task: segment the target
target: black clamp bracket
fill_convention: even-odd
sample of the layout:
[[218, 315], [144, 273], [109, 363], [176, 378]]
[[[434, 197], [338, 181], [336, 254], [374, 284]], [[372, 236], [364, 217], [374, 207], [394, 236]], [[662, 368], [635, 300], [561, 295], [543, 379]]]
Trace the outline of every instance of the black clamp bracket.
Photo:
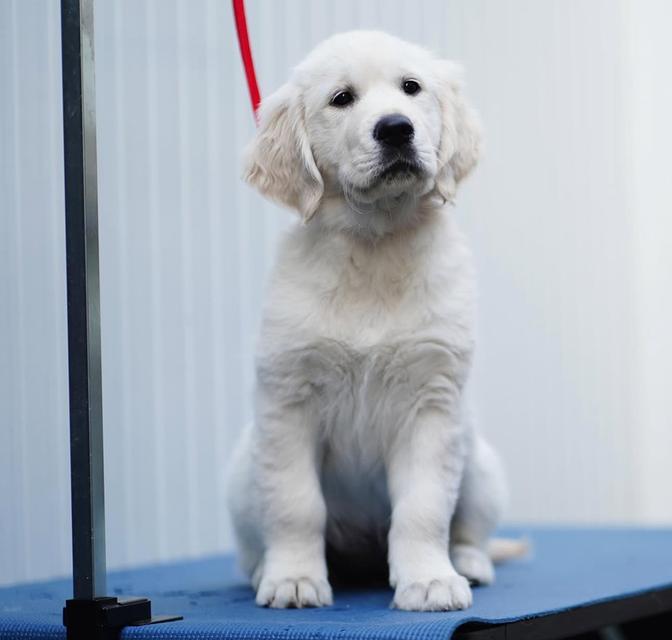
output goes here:
[[63, 612], [63, 623], [67, 630], [67, 640], [119, 640], [123, 626], [139, 626], [181, 620], [183, 616], [158, 616], [152, 617], [150, 600], [146, 598], [97, 597], [92, 599], [73, 599], [67, 600]]

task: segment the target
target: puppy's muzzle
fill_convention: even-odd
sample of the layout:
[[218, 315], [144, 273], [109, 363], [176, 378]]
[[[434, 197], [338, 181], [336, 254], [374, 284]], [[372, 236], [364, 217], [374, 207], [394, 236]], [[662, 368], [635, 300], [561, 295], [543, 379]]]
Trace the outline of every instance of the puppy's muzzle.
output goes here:
[[388, 148], [396, 149], [400, 149], [412, 142], [414, 134], [414, 128], [409, 118], [400, 114], [392, 114], [384, 116], [378, 120], [373, 130], [373, 137], [382, 145]]

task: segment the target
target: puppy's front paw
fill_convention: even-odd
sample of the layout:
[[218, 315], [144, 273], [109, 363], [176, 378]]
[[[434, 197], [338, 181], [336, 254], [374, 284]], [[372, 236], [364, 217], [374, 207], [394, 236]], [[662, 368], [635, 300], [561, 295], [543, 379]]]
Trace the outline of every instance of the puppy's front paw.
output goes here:
[[262, 577], [257, 592], [256, 601], [257, 605], [275, 608], [289, 608], [318, 607], [331, 605], [333, 601], [332, 590], [327, 580], [323, 578], [313, 578], [305, 576], [299, 577], [290, 577], [272, 578]]
[[398, 581], [393, 602], [393, 606], [399, 609], [411, 611], [441, 611], [458, 610], [468, 608], [472, 603], [472, 594], [467, 579], [455, 573], [411, 582]]

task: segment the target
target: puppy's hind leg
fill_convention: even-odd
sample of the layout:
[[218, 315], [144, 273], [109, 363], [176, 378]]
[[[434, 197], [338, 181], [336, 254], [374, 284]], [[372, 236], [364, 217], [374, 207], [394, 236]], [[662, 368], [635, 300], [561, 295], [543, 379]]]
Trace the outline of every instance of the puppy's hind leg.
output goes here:
[[261, 535], [262, 525], [262, 517], [259, 506], [261, 502], [258, 486], [255, 481], [253, 464], [254, 454], [252, 447], [252, 425], [248, 425], [243, 431], [230, 463], [226, 477], [226, 490], [230, 515], [237, 544], [240, 568], [250, 579], [254, 588], [258, 587], [263, 566], [264, 545]]
[[471, 452], [467, 459], [461, 486], [459, 499], [451, 525], [450, 546], [450, 556], [457, 571], [472, 583], [486, 585], [493, 583], [495, 575], [493, 563], [488, 553], [488, 540], [498, 525], [507, 497], [506, 480], [500, 460], [490, 445], [480, 435], [475, 435]]

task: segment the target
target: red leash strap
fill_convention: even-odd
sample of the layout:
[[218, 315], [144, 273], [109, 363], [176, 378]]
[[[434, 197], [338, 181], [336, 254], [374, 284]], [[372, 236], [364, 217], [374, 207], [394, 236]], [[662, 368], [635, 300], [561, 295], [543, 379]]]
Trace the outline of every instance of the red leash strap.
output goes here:
[[251, 101], [255, 119], [258, 119], [258, 110], [260, 102], [260, 97], [249, 39], [244, 4], [244, 0], [232, 0], [237, 33], [241, 55], [248, 86]]

